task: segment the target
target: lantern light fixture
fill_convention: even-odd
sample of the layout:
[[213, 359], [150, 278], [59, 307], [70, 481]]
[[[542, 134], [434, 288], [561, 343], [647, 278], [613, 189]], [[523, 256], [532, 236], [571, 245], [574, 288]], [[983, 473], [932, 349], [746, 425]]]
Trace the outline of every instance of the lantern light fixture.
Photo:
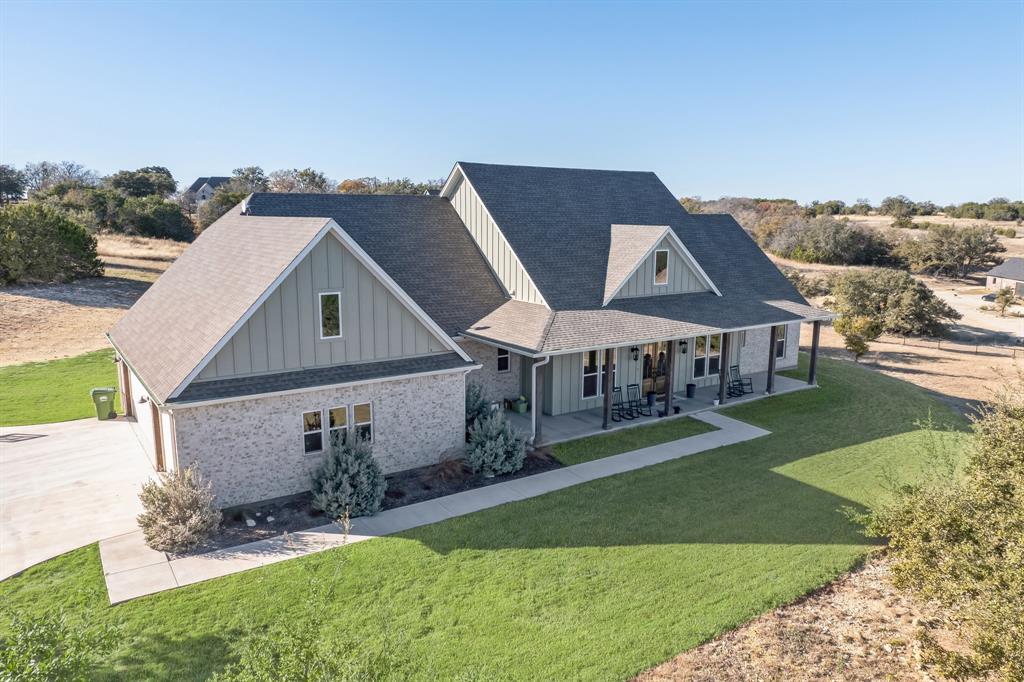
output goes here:
[[638, 346], [633, 346], [630, 350], [634, 362], [638, 361], [639, 359], [640, 350]]

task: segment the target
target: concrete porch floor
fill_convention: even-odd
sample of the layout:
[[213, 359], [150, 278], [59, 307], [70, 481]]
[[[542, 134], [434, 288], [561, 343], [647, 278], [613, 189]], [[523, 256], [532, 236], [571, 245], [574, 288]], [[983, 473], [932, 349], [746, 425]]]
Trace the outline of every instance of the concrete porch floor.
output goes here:
[[[606, 432], [602, 429], [603, 408], [587, 410], [555, 416], [542, 415], [541, 445], [548, 445]], [[685, 392], [674, 394], [674, 406], [679, 408], [679, 415], [673, 414], [666, 418], [680, 417], [711, 409], [719, 409], [713, 405], [719, 394], [717, 385], [698, 388], [693, 399], [685, 399]], [[767, 372], [750, 375], [754, 391], [740, 398], [726, 398], [725, 407], [770, 397], [765, 392], [767, 381]], [[652, 416], [641, 416], [631, 420], [613, 421], [608, 431], [634, 427], [652, 423], [662, 418], [657, 416], [665, 404], [660, 395], [659, 400], [652, 411]], [[775, 395], [811, 388], [805, 381], [794, 379], [775, 374]], [[510, 423], [521, 433], [528, 437], [532, 434], [531, 413], [521, 414], [505, 411]]]

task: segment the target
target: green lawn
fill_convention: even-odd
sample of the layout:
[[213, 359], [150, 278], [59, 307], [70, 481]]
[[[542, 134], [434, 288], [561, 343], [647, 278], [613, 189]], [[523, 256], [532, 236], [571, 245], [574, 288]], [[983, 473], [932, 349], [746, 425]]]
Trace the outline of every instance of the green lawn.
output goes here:
[[[20, 364], [0, 368], [0, 426], [26, 425], [66, 421], [94, 416], [95, 412], [89, 392], [94, 387], [117, 387], [117, 365], [112, 362], [113, 354], [112, 350], [100, 350], [69, 358], [45, 362]], [[120, 396], [116, 407], [120, 412]]]
[[682, 417], [654, 423], [650, 425], [634, 427], [557, 444], [551, 447], [552, 454], [563, 464], [571, 465], [606, 457], [645, 447], [717, 430], [714, 426], [690, 417]]
[[[64, 607], [73, 618], [121, 623], [122, 637], [105, 673], [107, 678], [200, 680], [230, 661], [233, 646], [251, 629], [299, 618], [311, 570], [340, 571], [324, 635], [372, 647], [386, 637], [400, 640], [408, 657], [408, 678], [551, 679], [622, 680], [832, 580], [855, 565], [871, 547], [841, 510], [878, 500], [892, 476], [908, 480], [928, 466], [922, 452], [929, 439], [913, 425], [930, 412], [938, 420], [964, 429], [964, 420], [911, 385], [842, 362], [820, 360], [820, 390], [798, 392], [730, 408], [726, 413], [773, 431], [770, 436], [578, 486], [403, 533], [144, 598], [112, 608], [107, 603], [96, 546], [87, 547], [38, 566], [0, 584], [0, 605], [34, 613]], [[964, 445], [970, 436], [954, 431], [943, 436]]]

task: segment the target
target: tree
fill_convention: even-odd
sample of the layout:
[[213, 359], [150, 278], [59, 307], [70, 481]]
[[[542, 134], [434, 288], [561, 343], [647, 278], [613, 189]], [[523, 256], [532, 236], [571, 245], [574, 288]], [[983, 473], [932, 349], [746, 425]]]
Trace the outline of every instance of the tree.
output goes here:
[[188, 241], [194, 237], [194, 229], [191, 222], [184, 214], [179, 204], [164, 199], [156, 195], [140, 197], [130, 197], [126, 199], [120, 212], [119, 221], [121, 230], [129, 234], [135, 234], [143, 236]]
[[176, 190], [177, 185], [171, 173], [167, 168], [158, 166], [149, 166], [132, 171], [120, 171], [107, 179], [107, 183], [113, 188], [130, 197], [144, 197], [156, 195], [164, 199]]
[[47, 189], [57, 183], [64, 182], [93, 187], [99, 184], [99, 175], [94, 171], [87, 169], [82, 165], [72, 161], [50, 162], [45, 161], [36, 163], [27, 163], [23, 172], [26, 180], [26, 191], [30, 198], [35, 192]]
[[894, 254], [906, 261], [913, 270], [963, 278], [973, 271], [993, 267], [1002, 261], [998, 254], [1006, 251], [994, 229], [987, 227], [956, 227], [948, 225], [934, 225], [922, 239], [909, 239], [901, 243]]
[[941, 673], [956, 680], [974, 676], [1024, 681], [1024, 545], [1024, 373], [1006, 382], [1001, 390], [972, 419], [973, 436], [964, 472], [959, 469], [953, 453], [938, 446], [947, 440], [934, 439], [933, 462], [922, 481], [900, 487], [889, 501], [876, 506], [859, 519], [865, 523], [867, 536], [887, 538], [893, 562], [893, 584], [946, 607], [944, 617], [950, 629], [965, 634], [971, 650], [950, 650], [924, 632], [919, 636], [926, 662], [937, 664]]
[[914, 206], [913, 202], [903, 195], [893, 196], [887, 197], [880, 203], [879, 212], [885, 215], [890, 215], [896, 218], [904, 216], [910, 216], [914, 214]]
[[865, 198], [858, 198], [854, 204], [850, 208], [850, 213], [861, 215], [867, 215], [873, 210], [869, 199]]
[[834, 329], [844, 338], [844, 346], [854, 355], [856, 363], [869, 349], [869, 343], [878, 339], [882, 332], [882, 326], [879, 321], [869, 316], [840, 316], [834, 322]]
[[826, 214], [812, 219], [794, 217], [784, 222], [768, 240], [765, 246], [771, 251], [781, 256], [807, 262], [850, 265], [883, 264], [890, 260], [890, 244], [878, 232], [844, 219], [840, 221]]
[[278, 192], [311, 193], [328, 193], [336, 184], [321, 172], [308, 167], [304, 169], [283, 169], [272, 172], [269, 177], [269, 187], [271, 191]]
[[198, 209], [198, 224], [200, 232], [208, 227], [234, 207], [243, 201], [251, 193], [243, 189], [239, 191], [231, 182], [217, 188], [211, 198]]
[[269, 181], [266, 174], [262, 168], [258, 166], [250, 166], [233, 169], [233, 181], [239, 191], [246, 190], [250, 193], [267, 191], [269, 187]]
[[96, 240], [83, 226], [52, 207], [31, 202], [6, 206], [0, 210], [0, 283], [11, 283], [20, 281], [59, 282], [71, 281], [79, 277], [98, 276], [104, 271], [96, 253]]
[[10, 165], [4, 164], [0, 164], [0, 207], [14, 201], [20, 200], [25, 194], [27, 187], [25, 174], [21, 171]]
[[364, 178], [347, 179], [341, 182], [337, 188], [338, 193], [353, 194], [408, 195], [421, 195], [432, 189], [438, 189], [442, 186], [444, 181], [438, 179], [421, 182], [414, 182], [407, 177], [394, 180], [389, 178], [384, 180], [374, 177], [362, 177]]
[[842, 316], [851, 317], [868, 317], [878, 322], [884, 332], [892, 334], [940, 336], [945, 330], [947, 323], [962, 317], [958, 312], [939, 298], [924, 284], [905, 271], [889, 269], [847, 271], [831, 278], [828, 285], [832, 295], [825, 305]]
[[1013, 287], [1008, 286], [998, 290], [995, 300], [996, 308], [999, 312], [1001, 316], [1005, 316], [1005, 312], [1007, 308], [1015, 303], [1016, 299], [1015, 293]]

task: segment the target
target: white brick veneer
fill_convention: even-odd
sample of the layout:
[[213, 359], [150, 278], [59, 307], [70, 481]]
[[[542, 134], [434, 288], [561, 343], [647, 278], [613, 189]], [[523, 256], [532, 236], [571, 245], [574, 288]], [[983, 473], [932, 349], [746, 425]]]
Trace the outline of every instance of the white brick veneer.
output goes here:
[[[746, 343], [740, 350], [740, 371], [744, 374], [766, 372], [768, 368], [770, 333], [770, 327], [746, 330]], [[799, 344], [800, 323], [788, 324], [786, 351], [785, 357], [777, 359], [776, 364], [777, 370], [795, 367], [797, 363]]]
[[497, 366], [497, 348], [475, 341], [465, 339], [459, 342], [459, 346], [477, 362], [482, 365], [481, 369], [470, 372], [467, 377], [467, 382], [481, 385], [486, 400], [493, 401], [517, 397], [521, 394], [520, 377], [522, 356], [510, 351], [510, 371], [505, 373], [499, 373]]
[[321, 464], [323, 456], [303, 454], [302, 412], [366, 402], [373, 403], [374, 454], [385, 474], [435, 463], [443, 456], [462, 456], [464, 449], [464, 411], [465, 373], [460, 372], [365, 384], [174, 410], [180, 466], [194, 464], [212, 482], [219, 506], [232, 506], [309, 490], [311, 473]]

